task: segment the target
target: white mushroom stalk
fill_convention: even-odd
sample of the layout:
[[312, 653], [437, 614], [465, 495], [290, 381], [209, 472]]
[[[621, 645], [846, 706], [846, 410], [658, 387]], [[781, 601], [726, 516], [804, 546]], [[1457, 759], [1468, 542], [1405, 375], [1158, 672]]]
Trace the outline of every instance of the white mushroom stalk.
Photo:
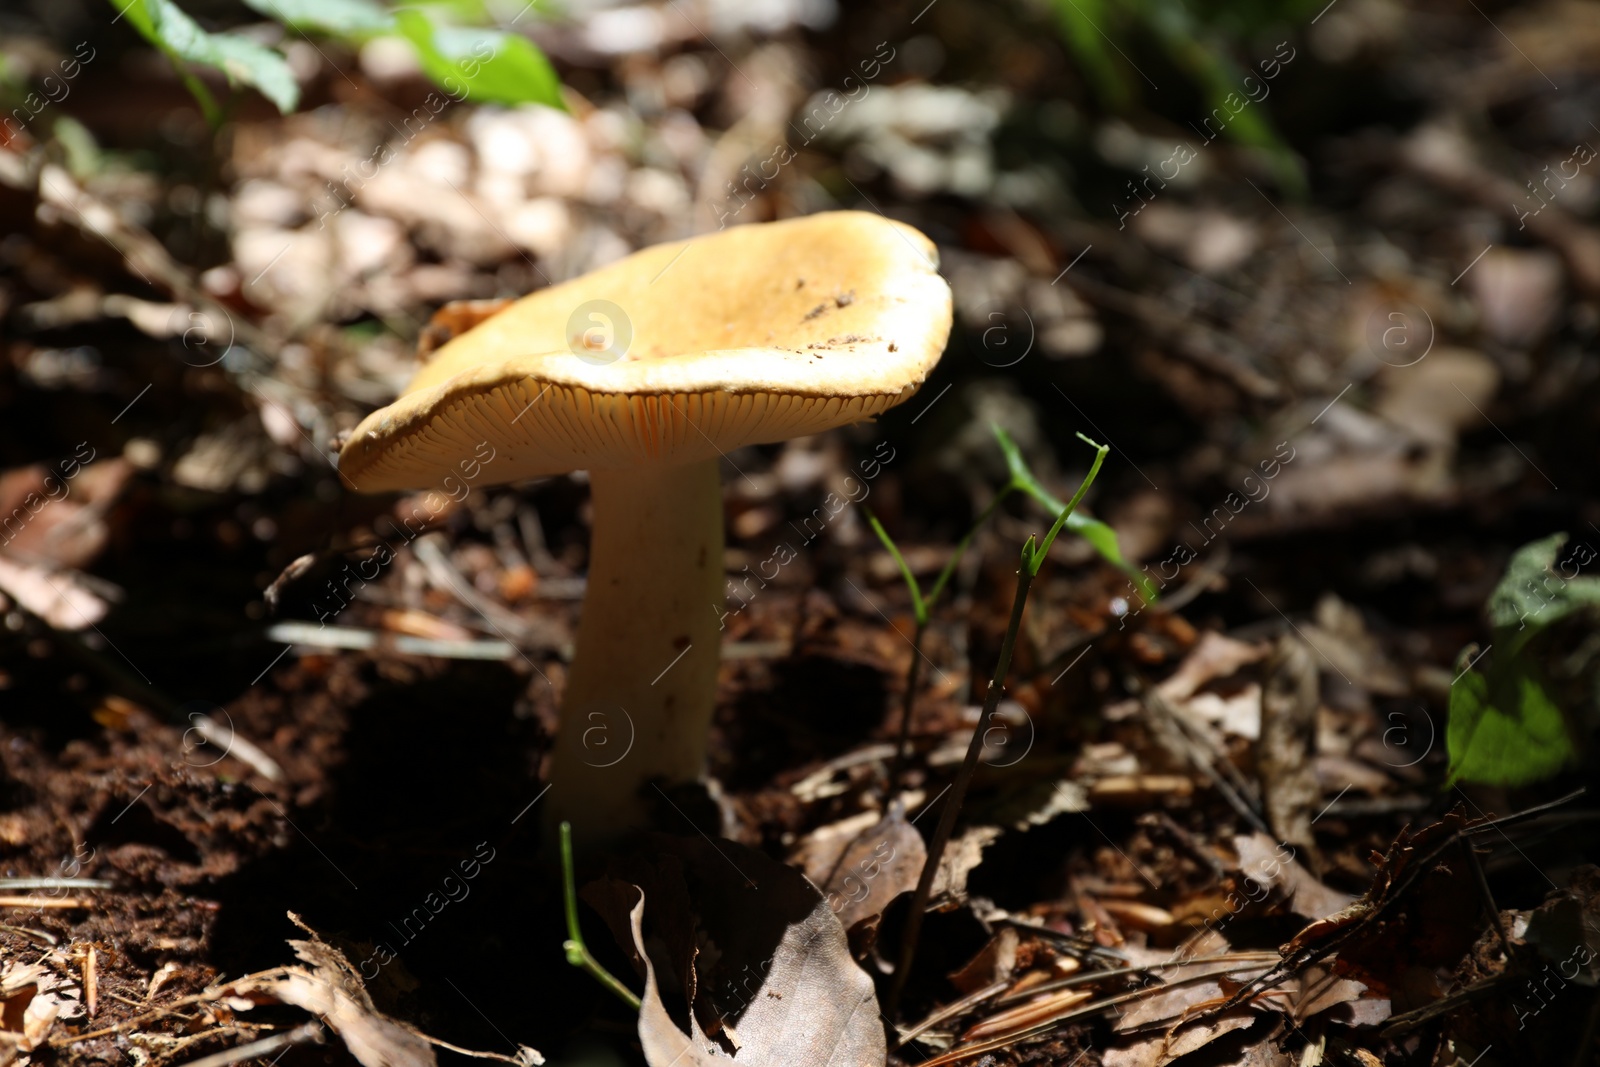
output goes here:
[[[594, 515], [587, 591], [550, 771], [551, 788], [541, 821], [571, 820], [577, 841], [588, 848], [647, 825], [649, 812], [665, 812], [668, 830], [689, 831], [659, 794], [703, 778], [715, 698], [725, 586], [718, 458], [743, 446], [780, 441], [871, 418], [911, 397], [939, 361], [951, 326], [951, 297], [931, 241], [907, 225], [865, 212], [833, 212], [779, 222], [736, 226], [691, 241], [650, 247], [569, 282], [536, 291], [502, 308], [445, 309], [434, 321], [447, 334], [452, 323], [470, 327], [433, 350], [401, 397], [363, 420], [340, 452], [340, 475], [361, 492], [503, 484], [577, 470], [589, 470]], [[526, 649], [530, 663], [551, 650]]]
[[703, 773], [716, 694], [720, 636], [717, 609], [724, 599], [723, 512], [717, 460], [702, 460], [678, 466], [590, 471], [593, 523], [587, 590], [551, 768], [550, 820], [573, 820], [590, 839], [610, 837], [643, 824], [655, 789], [695, 780]]

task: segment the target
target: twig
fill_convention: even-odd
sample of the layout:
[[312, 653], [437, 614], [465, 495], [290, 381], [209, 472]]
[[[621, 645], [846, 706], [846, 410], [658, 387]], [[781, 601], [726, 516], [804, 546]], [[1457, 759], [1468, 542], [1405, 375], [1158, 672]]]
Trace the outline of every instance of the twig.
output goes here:
[[1003, 692], [1028, 595], [1032, 584], [1054, 541], [1098, 474], [1109, 448], [1098, 444], [1079, 434], [1080, 438], [1097, 449], [1095, 460], [1076, 493], [1059, 515], [1043, 541], [1037, 544], [1031, 536], [1023, 547], [1011, 613], [996, 666], [987, 688], [984, 703], [960, 770], [952, 787], [928, 851], [906, 922], [899, 960], [888, 1000], [888, 1014], [894, 1015], [914, 961], [922, 922], [942, 857], [983, 749], [986, 732]]
[[[1205, 957], [1181, 958], [1177, 957], [1162, 963], [1126, 966], [1097, 971], [1084, 971], [1039, 984], [1017, 993], [1003, 996], [995, 1004], [1002, 1007], [1029, 999], [1037, 995], [1079, 985], [1092, 984], [1112, 978], [1147, 974], [1152, 972], [1216, 964], [1261, 963], [1274, 962], [1281, 958], [1277, 952], [1260, 951], [1231, 953]], [[1238, 967], [1224, 967], [1220, 970], [1208, 972], [1206, 976], [1230, 972]], [[1172, 983], [1162, 983], [1150, 988], [1168, 988]]]
[[[1054, 1019], [1026, 1030], [958, 1047], [924, 1063], [919, 1067], [940, 1067], [1031, 1038], [1045, 1035], [1069, 1020], [1097, 1013], [1103, 1009], [1169, 990], [1176, 987], [1205, 981], [1227, 971], [1219, 971], [1176, 979], [1170, 982], [1143, 987], [1081, 1005]], [[1272, 956], [1276, 954], [1261, 953], [1248, 955]]]
[[499, 661], [511, 658], [517, 654], [514, 646], [505, 641], [490, 639], [451, 640], [422, 638], [410, 635], [385, 633], [349, 627], [325, 627], [307, 622], [281, 622], [268, 628], [266, 635], [269, 640], [291, 645], [361, 651], [377, 649], [391, 650], [398, 653], [450, 659]]
[[424, 535], [411, 543], [412, 550], [432, 584], [441, 591], [451, 594], [503, 636], [512, 636], [526, 649], [556, 649], [559, 645], [551, 626], [526, 619], [479, 593], [452, 563], [444, 549], [442, 536], [435, 532]]
[[224, 754], [244, 763], [270, 781], [281, 782], [286, 777], [280, 766], [258, 746], [238, 734], [232, 727], [231, 722], [224, 724], [203, 713], [194, 713], [190, 715], [192, 727], [204, 741], [219, 748]]
[[911, 905], [904, 934], [900, 957], [888, 1002], [889, 1014], [893, 1014], [914, 961], [921, 924], [945, 847], [953, 831], [955, 821], [982, 750], [985, 733], [1000, 699], [1033, 576], [1025, 564], [1020, 569], [1010, 618], [997, 664], [988, 686], [983, 706], [964, 760], [941, 814]]
[[88, 1018], [92, 1019], [96, 1013], [98, 1004], [97, 952], [94, 946], [90, 945], [85, 952], [83, 964], [83, 982], [84, 1000]]
[[603, 967], [589, 952], [583, 940], [577, 914], [575, 880], [572, 853], [570, 822], [563, 821], [560, 825], [560, 846], [562, 866], [564, 901], [568, 938], [563, 945], [568, 963], [585, 970], [637, 1012], [641, 1007], [641, 1000], [619, 980]]
[[895, 1048], [902, 1047], [936, 1025], [961, 1014], [992, 998], [1002, 992], [1011, 985], [1010, 979], [1002, 979], [937, 1010], [909, 1030], [897, 1033]]
[[1436, 1001], [1413, 1010], [1392, 1016], [1379, 1031], [1379, 1036], [1387, 1038], [1410, 1031], [1457, 1010], [1497, 994], [1500, 988], [1512, 980], [1511, 976], [1501, 973], [1463, 987]]
[[43, 909], [56, 909], [67, 910], [93, 907], [93, 902], [84, 898], [56, 898], [12, 895], [0, 895], [0, 908], [24, 908], [33, 907]]
[[183, 1067], [225, 1067], [251, 1059], [268, 1055], [287, 1046], [313, 1041], [321, 1042], [322, 1023], [313, 1021], [302, 1025], [289, 1032], [258, 1040], [191, 1061]]
[[1389, 886], [1381, 898], [1373, 902], [1361, 917], [1339, 928], [1319, 944], [1302, 948], [1286, 958], [1279, 966], [1240, 988], [1224, 1005], [1202, 1012], [1199, 1018], [1210, 1018], [1279, 984], [1304, 968], [1334, 953], [1356, 934], [1387, 913], [1435, 863], [1447, 850], [1463, 839], [1533, 818], [1585, 794], [1586, 788], [1579, 788], [1559, 798], [1510, 815], [1490, 819], [1453, 832], [1425, 855], [1410, 859], [1405, 875]]
[[63, 1047], [106, 1036], [140, 1025], [163, 1015], [178, 1015], [175, 1009], [216, 1000], [218, 995], [214, 989], [180, 998], [168, 1005], [156, 1007], [98, 1030], [50, 1039], [49, 1044], [53, 1047]]
[[1138, 321], [1171, 345], [1170, 351], [1187, 359], [1204, 370], [1228, 381], [1254, 400], [1269, 400], [1282, 395], [1283, 387], [1256, 368], [1256, 359], [1244, 345], [1227, 333], [1172, 310], [1155, 298], [1132, 293], [1098, 281], [1078, 271], [1068, 277], [1067, 284], [1087, 301]]
[[904, 685], [901, 710], [901, 721], [892, 762], [887, 775], [887, 789], [892, 794], [903, 768], [909, 757], [909, 751], [914, 702], [923, 656], [921, 652], [922, 641], [926, 631], [926, 625], [919, 615], [911, 641], [912, 653]]
[[1501, 945], [1504, 957], [1508, 963], [1512, 960], [1512, 949], [1491, 890], [1480, 858], [1471, 842], [1463, 839], [1461, 843], [1481, 894], [1493, 928]]
[[[526, 1058], [518, 1057], [495, 1052], [468, 1049], [418, 1031], [413, 1031], [430, 1043], [467, 1057], [483, 1059], [490, 1059], [515, 1065], [519, 1067], [527, 1067], [530, 1061]], [[543, 1060], [536, 1060], [532, 1062], [539, 1063]]]
[[45, 944], [53, 948], [59, 944], [58, 938], [46, 932], [30, 928], [4, 924], [0, 924], [0, 931], [17, 934]]
[[108, 889], [114, 884], [107, 880], [82, 878], [55, 878], [45, 877], [37, 878], [21, 877], [19, 878], [0, 878], [0, 891], [64, 889], [71, 890]]
[[1506, 816], [1492, 817], [1461, 830], [1460, 837], [1474, 836], [1527, 820], [1567, 804], [1588, 793], [1586, 787], [1580, 787], [1560, 797]]
[[1214, 882], [1222, 882], [1227, 876], [1227, 870], [1214, 851], [1197, 840], [1194, 835], [1184, 828], [1166, 811], [1158, 811], [1140, 818], [1153, 820], [1154, 824], [1167, 833], [1195, 858], [1207, 867], [1212, 873]]
[[1243, 819], [1255, 829], [1271, 836], [1270, 830], [1256, 809], [1256, 800], [1249, 783], [1238, 776], [1230, 760], [1210, 743], [1158, 689], [1145, 683], [1142, 679], [1130, 678], [1129, 685], [1158, 726], [1165, 725], [1182, 753], [1210, 782]]
[[1184, 585], [1178, 592], [1164, 598], [1161, 602], [1161, 610], [1172, 613], [1187, 605], [1208, 589], [1213, 581], [1224, 573], [1230, 556], [1226, 543], [1220, 543], [1212, 555]]

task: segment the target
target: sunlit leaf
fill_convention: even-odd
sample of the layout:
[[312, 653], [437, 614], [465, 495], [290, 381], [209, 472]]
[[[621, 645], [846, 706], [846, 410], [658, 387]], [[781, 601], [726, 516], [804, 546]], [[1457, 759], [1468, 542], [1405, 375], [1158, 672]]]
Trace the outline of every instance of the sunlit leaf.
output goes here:
[[[1100, 556], [1126, 574], [1135, 584], [1146, 604], [1155, 602], [1159, 595], [1152, 580], [1140, 570], [1128, 562], [1121, 552], [1114, 529], [1107, 524], [1075, 510], [1067, 519], [1064, 528], [1083, 537]], [[997, 424], [991, 428], [1005, 458], [1012, 483], [1039, 503], [1053, 516], [1059, 515], [1066, 505], [1046, 489], [1032, 473], [1014, 440]]]
[[[222, 71], [231, 83], [253, 86], [285, 114], [293, 111], [298, 103], [299, 89], [288, 63], [280, 53], [245, 37], [229, 33], [212, 33], [204, 30], [170, 0], [111, 0], [111, 4], [149, 41], [175, 62], [203, 65]], [[217, 116], [215, 104], [198, 80], [190, 78], [186, 81], [214, 122]]]
[[395, 13], [396, 28], [414, 45], [426, 74], [453, 96], [506, 104], [539, 103], [563, 109], [559, 79], [546, 57], [530, 41], [518, 35], [487, 29], [438, 26], [419, 11], [409, 10]]
[[1531, 664], [1515, 659], [1501, 659], [1502, 666], [1483, 672], [1468, 669], [1451, 688], [1447, 742], [1450, 761], [1449, 780], [1503, 786], [1518, 786], [1546, 778], [1561, 771], [1575, 756], [1575, 749], [1564, 715], [1550, 698]]
[[357, 39], [394, 30], [394, 18], [386, 8], [373, 0], [243, 0], [250, 8], [283, 24], [298, 29]]
[[1512, 555], [1505, 574], [1490, 596], [1486, 606], [1488, 618], [1496, 633], [1495, 644], [1502, 655], [1516, 653], [1533, 637], [1546, 628], [1588, 606], [1600, 604], [1600, 578], [1578, 574], [1578, 568], [1594, 560], [1594, 552], [1586, 546], [1579, 546], [1571, 559], [1558, 569], [1557, 562], [1561, 547], [1567, 539], [1566, 533], [1556, 533], [1547, 538], [1525, 545]]

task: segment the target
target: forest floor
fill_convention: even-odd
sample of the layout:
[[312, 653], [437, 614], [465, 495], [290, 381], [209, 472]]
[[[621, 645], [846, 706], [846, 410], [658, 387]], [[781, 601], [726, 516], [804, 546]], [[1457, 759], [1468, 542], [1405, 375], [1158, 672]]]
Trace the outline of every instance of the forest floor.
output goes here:
[[[1154, 604], [1084, 542], [1064, 535], [1033, 589], [1006, 689], [963, 811], [888, 1044], [901, 1062], [1106, 1065], [1592, 1063], [1599, 1018], [1600, 893], [1586, 750], [1594, 695], [1587, 628], [1547, 636], [1575, 755], [1517, 789], [1449, 780], [1451, 693], [1495, 642], [1486, 606], [1518, 548], [1564, 531], [1554, 582], [1577, 593], [1600, 537], [1594, 456], [1600, 433], [1600, 183], [1585, 166], [1600, 143], [1600, 21], [1586, 2], [1486, 7], [1352, 0], [1238, 49], [1309, 182], [1303, 194], [1227, 136], [1208, 140], [1158, 50], [1135, 51], [1141, 70], [1174, 90], [1125, 118], [1095, 108], [1048, 19], [1016, 6], [947, 0], [846, 10], [828, 26], [744, 26], [710, 40], [662, 15], [654, 48], [609, 54], [588, 23], [536, 29], [569, 91], [570, 112], [453, 105], [412, 132], [429, 84], [375, 53], [305, 48], [306, 103], [289, 117], [248, 96], [215, 134], [168, 71], [95, 14], [82, 32], [98, 51], [64, 103], [84, 138], [36, 127], [0, 148], [0, 516], [56, 483], [69, 485], [0, 546], [0, 877], [95, 881], [3, 885], [0, 913], [0, 1061], [181, 1064], [260, 1041], [259, 1062], [397, 1062], [428, 1062], [411, 1028], [465, 1048], [571, 1064], [642, 1063], [633, 1011], [565, 962], [561, 884], [537, 807], [585, 585], [589, 499], [582, 475], [468, 491], [369, 575], [373, 547], [421, 498], [355, 497], [339, 485], [329, 442], [405, 385], [421, 326], [447, 300], [519, 294], [696, 230], [842, 207], [879, 211], [933, 238], [957, 305], [949, 352], [917, 396], [870, 425], [730, 454], [724, 472], [730, 596], [710, 767], [714, 821], [737, 846], [802, 865], [832, 902], [884, 1001], [921, 849], [966, 750], [1007, 623], [1020, 548], [1051, 516], [1018, 498], [981, 529], [918, 645], [907, 587], [863, 514], [870, 507], [926, 582], [1007, 476], [990, 424], [1002, 425], [1050, 491], [1068, 497], [1088, 464], [1078, 431], [1113, 448], [1086, 504], [1162, 592]], [[812, 139], [790, 125], [874, 55], [882, 73]], [[618, 912], [582, 909], [595, 955], [639, 988]], [[724, 190], [786, 138], [798, 152], [747, 204]], [[905, 774], [888, 781], [912, 657], [922, 656]], [[387, 144], [375, 176], [346, 177]]]

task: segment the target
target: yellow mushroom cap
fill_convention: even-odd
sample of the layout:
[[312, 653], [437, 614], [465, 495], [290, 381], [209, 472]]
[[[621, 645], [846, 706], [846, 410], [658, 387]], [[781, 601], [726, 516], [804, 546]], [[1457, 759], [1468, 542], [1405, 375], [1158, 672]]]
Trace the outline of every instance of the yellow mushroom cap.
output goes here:
[[340, 474], [351, 487], [369, 492], [437, 486], [488, 441], [496, 451], [487, 480], [498, 483], [582, 469], [611, 469], [701, 461], [744, 445], [785, 440], [871, 417], [911, 397], [937, 363], [951, 327], [951, 291], [937, 272], [937, 249], [920, 231], [872, 213], [832, 212], [779, 222], [740, 226], [693, 239], [650, 247], [572, 281], [534, 292], [438, 348], [397, 401], [364, 418], [341, 451]]

